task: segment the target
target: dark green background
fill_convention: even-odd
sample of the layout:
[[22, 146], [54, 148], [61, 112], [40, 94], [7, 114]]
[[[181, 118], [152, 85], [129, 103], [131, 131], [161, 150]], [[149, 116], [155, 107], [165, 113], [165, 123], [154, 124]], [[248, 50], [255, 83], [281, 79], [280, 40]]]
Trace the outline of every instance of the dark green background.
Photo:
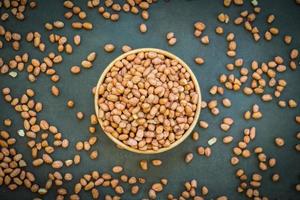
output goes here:
[[[91, 89], [95, 85], [101, 73], [110, 61], [121, 54], [121, 45], [128, 44], [134, 48], [147, 47], [153, 47], [167, 50], [182, 58], [191, 68], [196, 75], [202, 90], [203, 100], [209, 100], [216, 97], [210, 96], [208, 91], [211, 85], [218, 84], [217, 77], [222, 73], [226, 73], [225, 65], [234, 61], [226, 56], [227, 43], [223, 36], [217, 36], [214, 32], [215, 27], [221, 24], [215, 19], [219, 12], [228, 13], [232, 19], [238, 16], [239, 12], [251, 6], [248, 0], [244, 7], [231, 6], [228, 10], [223, 8], [222, 1], [196, 0], [185, 1], [181, 0], [167, 2], [161, 1], [150, 8], [150, 18], [146, 23], [148, 27], [148, 32], [144, 34], [139, 33], [139, 24], [144, 21], [138, 16], [122, 13], [120, 20], [116, 23], [104, 20], [95, 9], [91, 10], [87, 9], [85, 1], [76, 1], [88, 14], [87, 20], [93, 22], [94, 27], [92, 31], [75, 31], [71, 29], [70, 21], [65, 20], [63, 14], [68, 10], [63, 7], [63, 1], [38, 1], [38, 8], [26, 13], [26, 19], [22, 23], [10, 17], [8, 21], [3, 23], [9, 30], [21, 32], [23, 36], [29, 31], [39, 31], [42, 35], [42, 39], [46, 44], [46, 52], [55, 51], [56, 45], [50, 45], [47, 38], [50, 33], [43, 28], [44, 23], [62, 19], [65, 23], [65, 29], [53, 32], [66, 35], [70, 40], [74, 34], [81, 34], [82, 42], [79, 48], [75, 47], [72, 56], [67, 56], [63, 53], [64, 61], [55, 67], [62, 80], [57, 84], [61, 90], [61, 95], [55, 98], [50, 94], [51, 80], [44, 75], [39, 76], [37, 81], [33, 84], [27, 81], [27, 72], [22, 72], [14, 79], [7, 75], [1, 75], [0, 82], [0, 87], [11, 87], [13, 96], [20, 96], [28, 87], [36, 90], [36, 100], [44, 103], [44, 108], [39, 118], [44, 119], [57, 126], [64, 136], [70, 140], [69, 150], [57, 150], [54, 159], [71, 159], [75, 153], [74, 146], [78, 140], [84, 140], [88, 138], [89, 115], [94, 112], [94, 104]], [[147, 191], [152, 183], [158, 182], [160, 178], [168, 178], [169, 183], [159, 195], [159, 199], [166, 199], [166, 195], [170, 192], [177, 196], [184, 189], [183, 182], [196, 178], [199, 186], [206, 185], [209, 189], [208, 199], [214, 198], [221, 195], [226, 195], [231, 199], [245, 199], [245, 196], [236, 192], [236, 188], [239, 181], [234, 175], [237, 168], [243, 167], [248, 174], [259, 171], [256, 156], [252, 156], [248, 159], [241, 158], [240, 164], [233, 168], [230, 163], [231, 149], [242, 137], [242, 129], [252, 126], [257, 126], [257, 136], [254, 141], [250, 143], [249, 147], [262, 146], [268, 156], [275, 157], [278, 161], [276, 167], [263, 173], [261, 193], [273, 199], [300, 199], [300, 195], [295, 190], [295, 184], [300, 182], [300, 165], [299, 154], [293, 149], [297, 141], [295, 135], [300, 130], [294, 121], [295, 114], [299, 113], [299, 109], [280, 109], [275, 102], [263, 103], [258, 96], [245, 97], [241, 92], [237, 93], [226, 90], [224, 96], [232, 100], [233, 106], [229, 109], [219, 106], [221, 113], [218, 117], [213, 117], [208, 110], [202, 110], [200, 118], [209, 122], [210, 126], [207, 130], [196, 129], [201, 134], [199, 142], [194, 142], [189, 138], [179, 146], [171, 151], [157, 155], [146, 156], [119, 150], [103, 133], [98, 125], [96, 134], [100, 142], [92, 148], [99, 150], [99, 158], [95, 161], [91, 161], [86, 152], [80, 152], [82, 160], [79, 166], [63, 167], [62, 172], [71, 172], [74, 176], [73, 181], [65, 185], [72, 194], [73, 186], [83, 174], [94, 170], [109, 171], [113, 165], [119, 164], [124, 166], [126, 174], [145, 177], [148, 182], [141, 187], [140, 193], [133, 197], [126, 193], [122, 199], [140, 199], [147, 196]], [[300, 48], [300, 7], [295, 4], [293, 0], [259, 1], [262, 11], [255, 23], [263, 33], [267, 28], [265, 20], [269, 13], [273, 13], [277, 16], [273, 25], [280, 28], [280, 36], [275, 37], [270, 43], [262, 40], [258, 43], [254, 43], [251, 35], [241, 27], [230, 24], [222, 26], [227, 34], [230, 30], [235, 33], [238, 46], [237, 51], [237, 58], [243, 58], [247, 68], [254, 58], [260, 62], [271, 60], [273, 56], [280, 55], [287, 59], [291, 48]], [[15, 131], [23, 128], [21, 117], [0, 97], [0, 111], [1, 121], [8, 117], [14, 120], [12, 128], [0, 127], [10, 131], [11, 135], [17, 138], [17, 150], [23, 153], [28, 164], [27, 170], [33, 171], [40, 185], [44, 185], [48, 173], [53, 170], [47, 165], [37, 168], [32, 168], [30, 152], [26, 144], [27, 139], [19, 137]], [[289, 68], [286, 73], [279, 75], [287, 80], [288, 86], [282, 95], [282, 99], [293, 98], [300, 102], [300, 93], [299, 70], [292, 72]], [[92, 51], [97, 52], [97, 58], [92, 69], [83, 71], [76, 77], [69, 72], [70, 67], [79, 64]], [[0, 199], [31, 199], [37, 195], [22, 187], [13, 192], [2, 186], [0, 193]], [[229, 132], [234, 138], [234, 143], [225, 146], [221, 141], [225, 133], [220, 130], [219, 125], [224, 116], [230, 116], [236, 121]], [[207, 27], [204, 33], [210, 36], [210, 45], [204, 46], [193, 35], [193, 23], [198, 20], [205, 22]], [[206, 158], [197, 156], [196, 149], [198, 145], [207, 145], [207, 140], [215, 135], [219, 141], [212, 148], [212, 157]], [[242, 119], [243, 113], [255, 103], [259, 105], [263, 114], [263, 119], [258, 121], [246, 121]], [[138, 165], [139, 160], [158, 158], [163, 160], [163, 166], [154, 168], [150, 166], [150, 170], [146, 172], [141, 171]], [[21, 49], [18, 53], [29, 52], [31, 58], [42, 58], [44, 54], [33, 48], [32, 44], [22, 40]], [[168, 31], [173, 31], [177, 38], [177, 44], [173, 47], [168, 47], [165, 36]], [[6, 62], [17, 54], [9, 48], [2, 48], [0, 53]], [[274, 139], [277, 135], [283, 137], [287, 144], [281, 149], [274, 146]], [[103, 46], [107, 43], [114, 43], [117, 50], [111, 54], [104, 53]], [[289, 46], [284, 45], [282, 37], [285, 33], [294, 36], [293, 43]], [[184, 161], [184, 155], [188, 152], [194, 152], [194, 160], [188, 166]], [[280, 173], [281, 177], [279, 184], [270, 182], [272, 173]], [[195, 65], [193, 59], [197, 56], [204, 57], [206, 62], [201, 66]], [[82, 121], [78, 121], [75, 116], [76, 111], [84, 111], [86, 118]], [[76, 107], [72, 110], [66, 108], [67, 99], [74, 99]], [[56, 192], [53, 188], [44, 199], [54, 199]], [[113, 194], [112, 190], [100, 188], [102, 199], [105, 193]], [[81, 192], [82, 199], [87, 199], [91, 197], [89, 193]]]

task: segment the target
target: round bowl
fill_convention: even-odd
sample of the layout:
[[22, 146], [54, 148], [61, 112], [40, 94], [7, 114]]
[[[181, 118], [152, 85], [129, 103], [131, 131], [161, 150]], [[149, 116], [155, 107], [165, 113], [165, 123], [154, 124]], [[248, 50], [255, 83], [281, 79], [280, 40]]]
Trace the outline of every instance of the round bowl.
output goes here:
[[[194, 74], [186, 63], [182, 60], [173, 54], [164, 50], [153, 48], [142, 48], [138, 49], [135, 49], [125, 53], [119, 56], [115, 59], [109, 64], [101, 75], [98, 81], [95, 93], [95, 97], [94, 101], [95, 105], [95, 110], [99, 124], [107, 136], [116, 144], [121, 148], [133, 152], [141, 154], [155, 154], [164, 152], [174, 148], [184, 141], [190, 134], [193, 130], [195, 126], [196, 125], [200, 114], [201, 108], [201, 93], [199, 85], [197, 80]], [[181, 65], [190, 73], [192, 81], [193, 81], [195, 86], [195, 90], [199, 97], [195, 114], [194, 119], [188, 130], [182, 135], [183, 136], [171, 144], [169, 145], [171, 146], [161, 148], [157, 150], [144, 150], [144, 151], [137, 149], [131, 147], [127, 145], [113, 136], [109, 133], [105, 132], [103, 126], [103, 122], [99, 117], [99, 113], [98, 100], [99, 96], [98, 91], [100, 86], [103, 82], [105, 78], [106, 75], [114, 65], [115, 62], [120, 60], [126, 57], [131, 54], [135, 53], [144, 52], [148, 52], [146, 51], [150, 51], [159, 53], [164, 55], [169, 58], [178, 60]]]

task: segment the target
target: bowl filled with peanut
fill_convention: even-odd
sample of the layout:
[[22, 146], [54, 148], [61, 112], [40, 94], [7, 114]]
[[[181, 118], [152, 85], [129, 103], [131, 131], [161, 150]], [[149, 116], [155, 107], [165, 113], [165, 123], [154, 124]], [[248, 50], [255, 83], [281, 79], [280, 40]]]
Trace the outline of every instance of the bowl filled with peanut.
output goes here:
[[198, 120], [201, 109], [201, 91], [197, 80], [194, 74], [186, 63], [175, 55], [161, 49], [149, 48], [142, 48], [129, 51], [119, 56], [108, 65], [100, 77], [96, 88], [95, 97], [95, 110], [100, 125], [107, 136], [119, 147], [136, 153], [147, 154], [152, 154], [164, 152], [173, 148], [181, 143], [190, 135]]

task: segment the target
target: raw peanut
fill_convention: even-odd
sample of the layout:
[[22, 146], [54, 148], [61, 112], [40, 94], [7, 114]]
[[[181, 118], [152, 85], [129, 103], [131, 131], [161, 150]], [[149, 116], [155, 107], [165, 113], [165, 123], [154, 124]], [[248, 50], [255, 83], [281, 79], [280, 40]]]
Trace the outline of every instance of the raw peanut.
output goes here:
[[231, 158], [231, 163], [232, 165], [236, 165], [240, 162], [239, 161], [238, 157], [235, 157], [235, 156]]
[[300, 139], [300, 133], [299, 131], [296, 135], [296, 137], [299, 141]]
[[207, 126], [209, 126], [207, 122], [203, 121], [200, 121], [199, 123], [200, 127], [205, 129], [209, 127]]
[[156, 199], [156, 195], [157, 196], [155, 191], [152, 189], [150, 189], [148, 193], [149, 198], [152, 199]]
[[123, 167], [121, 166], [114, 166], [112, 169], [113, 173], [119, 173], [123, 171]]
[[115, 48], [116, 47], [112, 44], [107, 44], [104, 46], [104, 50], [109, 53], [113, 52]]
[[295, 146], [295, 150], [299, 152], [300, 152], [300, 144], [296, 144]]
[[111, 15], [110, 18], [112, 21], [118, 21], [120, 16], [118, 16], [120, 15], [115, 13]]
[[244, 19], [242, 18], [244, 17], [238, 17], [234, 20], [234, 24], [238, 25], [242, 24]]
[[81, 159], [79, 155], [75, 155], [74, 158], [74, 164], [77, 165], [80, 163]]
[[122, 46], [122, 51], [125, 53], [133, 49], [129, 46], [127, 45], [123, 45], [125, 46]]
[[62, 149], [63, 148], [67, 148], [69, 145], [69, 140], [67, 139], [63, 139], [62, 143], [61, 144]]
[[226, 39], [228, 42], [232, 41], [236, 38], [235, 37], [234, 33], [231, 32], [227, 34]]
[[209, 38], [206, 34], [206, 36], [203, 36], [200, 40], [202, 44], [208, 45], [210, 41], [209, 42]]
[[89, 132], [91, 133], [95, 133], [96, 132], [96, 128], [91, 126], [89, 126]]
[[201, 108], [206, 108], [207, 107], [207, 103], [204, 101], [202, 101], [201, 104]]
[[292, 40], [292, 36], [288, 35], [285, 35], [283, 41], [284, 39], [285, 44], [289, 44], [287, 45], [291, 44]]
[[223, 143], [226, 144], [231, 143], [233, 139], [233, 137], [231, 136], [225, 136], [223, 139]]
[[253, 94], [253, 90], [251, 88], [247, 87], [246, 86], [243, 90], [244, 94], [248, 95], [248, 96], [252, 94]]
[[64, 175], [64, 179], [67, 181], [71, 181], [73, 179], [73, 175], [71, 173], [67, 173]]
[[226, 107], [231, 107], [231, 102], [228, 98], [224, 98], [222, 101], [222, 102], [225, 108]]
[[82, 112], [78, 112], [77, 111], [76, 116], [79, 120], [82, 120], [84, 118], [84, 114]]
[[147, 28], [146, 24], [142, 23], [143, 24], [140, 24], [139, 28], [141, 33], [143, 33], [147, 32]]
[[194, 36], [198, 38], [202, 35], [202, 32], [196, 29], [195, 31], [194, 29]]
[[219, 109], [215, 106], [218, 104], [214, 104], [216, 105], [212, 107], [211, 105], [210, 107], [210, 103], [208, 107], [212, 110], [210, 110], [213, 115], [218, 115], [219, 113]]
[[272, 96], [269, 94], [264, 94], [261, 98], [263, 101], [267, 102], [272, 100]]
[[94, 187], [91, 191], [93, 199], [99, 199], [100, 193], [99, 195], [99, 191], [95, 188]]
[[81, 70], [79, 66], [72, 66], [70, 69], [71, 73], [75, 74], [79, 74]]
[[227, 56], [232, 57], [236, 56], [236, 52], [231, 50], [230, 50], [228, 51], [227, 52]]
[[267, 166], [264, 162], [260, 162], [259, 164], [259, 168], [263, 171], [266, 171], [268, 167]]
[[[237, 47], [237, 45], [235, 41], [230, 41], [228, 44], [228, 50], [233, 51], [235, 51]], [[243, 64], [242, 61], [243, 60], [236, 60], [235, 63], [236, 63], [235, 66], [239, 66], [237, 65], [241, 66]], [[238, 63], [239, 62], [241, 63]]]
[[12, 122], [11, 119], [5, 119], [3, 123], [4, 125], [8, 127], [11, 126]]
[[42, 161], [44, 160], [39, 158], [35, 160], [33, 160], [32, 165], [36, 167], [42, 165], [44, 161]]
[[200, 137], [198, 132], [193, 132], [192, 135], [192, 139], [195, 141], [199, 140], [199, 136]]
[[242, 66], [244, 61], [242, 60], [244, 59], [238, 58], [240, 59], [236, 59], [234, 63], [235, 66], [237, 67], [241, 67]]
[[90, 122], [92, 125], [96, 125], [98, 122], [97, 116], [94, 114], [93, 113], [90, 117]]
[[290, 99], [288, 102], [290, 108], [296, 108], [297, 107], [297, 103], [294, 99]]
[[33, 97], [35, 94], [33, 90], [32, 89], [28, 89], [27, 88], [26, 93], [29, 97]]
[[94, 137], [90, 137], [88, 141], [88, 142], [90, 145], [94, 145], [97, 141], [97, 137], [93, 136]]
[[200, 31], [204, 31], [206, 27], [206, 26], [203, 22], [197, 21], [199, 22], [194, 23], [194, 28]]
[[88, 54], [87, 59], [87, 61], [91, 62], [95, 61], [96, 57], [96, 52], [90, 52], [92, 53]]
[[276, 173], [272, 175], [272, 181], [274, 182], [278, 182], [280, 177], [278, 173], [277, 175]]
[[64, 23], [61, 21], [55, 21], [53, 24], [54, 27], [60, 29], [64, 27]]
[[[253, 174], [252, 175], [252, 180], [258, 182], [260, 182], [262, 180], [262, 176], [260, 174], [256, 173], [255, 173]], [[241, 173], [240, 175], [241, 177], [244, 173], [243, 169], [240, 173]]]
[[215, 32], [220, 35], [224, 33], [224, 31], [222, 27], [218, 26], [217, 28], [216, 26]]
[[296, 59], [299, 55], [299, 51], [296, 49], [292, 49], [290, 53], [290, 58], [292, 59]]
[[144, 20], [148, 20], [149, 19], [149, 15], [148, 11], [144, 10], [145, 11], [142, 11], [141, 15]]
[[254, 119], [258, 119], [262, 118], [262, 113], [259, 111], [257, 112], [252, 113], [252, 118]]
[[94, 160], [98, 157], [98, 151], [96, 150], [95, 150], [90, 153], [90, 157], [93, 161]]
[[67, 107], [72, 108], [74, 107], [74, 101], [72, 100], [68, 100], [67, 105]]
[[82, 25], [83, 28], [87, 30], [89, 30], [93, 29], [93, 24], [89, 22], [84, 22]]
[[228, 117], [227, 117], [223, 119], [223, 123], [224, 123], [228, 125], [232, 125], [234, 122], [234, 120], [232, 118]]
[[186, 154], [185, 158], [185, 162], [188, 163], [190, 163], [193, 159], [193, 153], [190, 153]]
[[211, 100], [208, 104], [208, 108], [212, 109], [216, 107], [217, 107], [218, 103], [217, 105], [217, 100]]
[[155, 159], [151, 161], [153, 166], [158, 166], [162, 165], [162, 161], [158, 159]]
[[160, 180], [160, 181], [163, 185], [167, 185], [168, 183], [168, 179], [163, 178], [163, 179]]
[[80, 35], [75, 35], [73, 39], [75, 45], [79, 46], [81, 42], [81, 39]]
[[270, 25], [275, 19], [275, 16], [272, 14], [267, 17], [267, 21]]
[[264, 36], [266, 40], [270, 41], [272, 38], [272, 34], [268, 31], [266, 31]]
[[256, 104], [255, 103], [252, 107], [252, 110], [255, 114], [255, 112], [259, 112], [259, 106]]
[[83, 144], [83, 148], [85, 151], [89, 151], [91, 147], [91, 146], [86, 140]]
[[169, 40], [175, 37], [175, 36], [174, 32], [168, 32], [166, 36], [167, 40]]
[[94, 182], [91, 181], [89, 182], [85, 185], [84, 190], [88, 191], [92, 189], [94, 186]]
[[54, 161], [52, 164], [52, 166], [54, 169], [58, 169], [63, 167], [63, 162], [59, 160], [58, 161]]
[[213, 95], [217, 94], [218, 90], [218, 86], [215, 85], [211, 87], [209, 91], [209, 93]]
[[284, 145], [285, 143], [283, 138], [278, 137], [276, 138], [275, 139], [275, 144], [279, 147], [285, 146]]
[[54, 161], [53, 160], [48, 154], [43, 154], [42, 158], [43, 156], [43, 161], [48, 164], [50, 164]]
[[300, 123], [300, 116], [296, 116], [295, 119], [295, 120], [299, 125]]
[[151, 190], [154, 190], [156, 192], [161, 192], [163, 189], [163, 185], [160, 183], [154, 183], [151, 188], [153, 189]]
[[204, 154], [206, 157], [210, 157], [211, 155], [211, 148], [210, 147], [206, 147], [204, 150]]
[[228, 23], [229, 21], [229, 16], [227, 15], [228, 14], [220, 13], [217, 18], [218, 18], [219, 21], [223, 23]]
[[85, 19], [86, 17], [86, 13], [84, 11], [80, 11], [82, 12], [79, 12], [78, 17], [81, 19]]
[[81, 66], [84, 68], [89, 69], [93, 66], [91, 62], [87, 60], [85, 60], [81, 62]]
[[121, 186], [117, 186], [115, 189], [115, 192], [118, 194], [123, 194], [124, 192], [123, 188]]
[[174, 37], [172, 38], [169, 40], [168, 39], [168, 44], [171, 46], [175, 45], [177, 41], [178, 40]]
[[135, 185], [131, 187], [131, 194], [137, 194], [139, 191], [139, 186], [137, 185]]
[[68, 54], [72, 54], [73, 50], [72, 46], [70, 44], [66, 44], [65, 48], [65, 52]]
[[204, 63], [204, 59], [200, 57], [196, 57], [194, 61], [195, 61], [196, 64], [201, 65]]
[[140, 166], [142, 170], [147, 171], [148, 169], [148, 162], [145, 160], [141, 160], [140, 162]]
[[223, 123], [220, 125], [220, 128], [224, 131], [228, 131], [230, 129], [230, 125]]
[[51, 88], [51, 91], [54, 96], [59, 96], [60, 92], [59, 88], [53, 85]]
[[207, 195], [209, 191], [207, 187], [206, 186], [202, 186], [201, 190], [201, 194], [205, 196]]
[[198, 147], [197, 149], [197, 153], [200, 155], [204, 155], [205, 151], [204, 147]]
[[247, 149], [246, 149], [242, 151], [242, 156], [245, 158], [247, 158], [251, 156], [251, 154], [249, 150]]
[[269, 158], [269, 165], [270, 167], [274, 167], [276, 164], [276, 159], [275, 158], [271, 158], [270, 160]]

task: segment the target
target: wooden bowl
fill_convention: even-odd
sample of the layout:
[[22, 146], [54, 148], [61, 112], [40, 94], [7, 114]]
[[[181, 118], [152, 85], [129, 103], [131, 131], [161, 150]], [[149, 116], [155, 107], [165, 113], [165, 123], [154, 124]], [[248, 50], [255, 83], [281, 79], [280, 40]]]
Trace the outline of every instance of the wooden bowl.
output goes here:
[[178, 60], [181, 65], [190, 73], [192, 81], [194, 82], [196, 93], [199, 95], [196, 111], [194, 118], [194, 120], [187, 131], [183, 134], [181, 138], [169, 145], [171, 146], [161, 148], [157, 150], [146, 150], [144, 151], [133, 148], [125, 144], [113, 136], [111, 134], [104, 131], [107, 136], [115, 143], [121, 148], [133, 152], [141, 154], [155, 154], [164, 152], [169, 150], [175, 147], [184, 141], [190, 134], [194, 128], [197, 123], [200, 114], [201, 108], [201, 93], [199, 85], [197, 80], [194, 74], [185, 62], [176, 56], [175, 55], [163, 50], [154, 48], [141, 48], [139, 49], [135, 49], [121, 55], [115, 59], [109, 64], [101, 75], [98, 81], [95, 93], [95, 109], [96, 113], [99, 123], [103, 130], [104, 130], [103, 126], [103, 122], [99, 117], [99, 113], [98, 100], [99, 96], [98, 91], [100, 86], [103, 82], [105, 78], [106, 75], [114, 65], [115, 62], [125, 58], [126, 57], [131, 54], [142, 52], [146, 52], [150, 51], [159, 53], [164, 55], [169, 58]]

